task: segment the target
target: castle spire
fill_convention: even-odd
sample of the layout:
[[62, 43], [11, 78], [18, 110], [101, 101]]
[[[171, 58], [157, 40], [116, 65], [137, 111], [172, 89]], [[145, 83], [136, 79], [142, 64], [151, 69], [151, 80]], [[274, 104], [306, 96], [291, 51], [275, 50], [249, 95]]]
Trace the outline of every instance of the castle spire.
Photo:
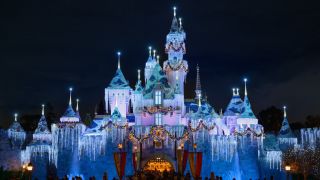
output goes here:
[[239, 96], [239, 88], [236, 88], [236, 95]]
[[43, 117], [45, 112], [44, 111], [45, 106], [46, 105], [42, 104], [42, 112], [41, 114]]
[[247, 96], [247, 78], [244, 78], [245, 88], [245, 96]]
[[140, 71], [141, 73], [140, 69], [137, 70], [138, 74], [138, 81], [140, 81], [141, 76], [140, 75]]
[[156, 59], [156, 50], [153, 50], [153, 59]]
[[77, 97], [76, 102], [77, 102], [76, 107], [76, 111], [79, 112], [79, 99]]
[[152, 47], [150, 46], [148, 47], [149, 51], [149, 57], [153, 56], [152, 55]]
[[201, 92], [202, 94], [201, 89], [200, 72], [200, 69], [197, 63], [197, 72], [196, 83], [196, 87], [195, 91], [196, 95], [196, 99], [198, 100], [198, 105], [201, 106], [201, 97], [202, 95]]
[[283, 106], [284, 118], [288, 117], [287, 116], [286, 110], [286, 106]]
[[233, 95], [234, 97], [236, 95], [235, 90], [237, 89], [233, 88], [232, 87]]
[[120, 62], [121, 52], [118, 51], [117, 53], [118, 57], [118, 69], [120, 69]]
[[159, 65], [160, 60], [160, 56], [159, 55], [155, 56], [157, 57], [157, 62]]
[[171, 31], [173, 31], [174, 32], [179, 30], [178, 21], [176, 17], [176, 9], [178, 8], [174, 7], [173, 8], [173, 15], [174, 15], [171, 26]]
[[18, 114], [16, 112], [14, 115], [14, 121], [17, 122]]
[[182, 20], [181, 16], [179, 19], [180, 32], [181, 31], [183, 31]]
[[69, 94], [70, 92], [69, 99], [69, 106], [72, 106], [72, 94], [73, 88], [69, 88]]

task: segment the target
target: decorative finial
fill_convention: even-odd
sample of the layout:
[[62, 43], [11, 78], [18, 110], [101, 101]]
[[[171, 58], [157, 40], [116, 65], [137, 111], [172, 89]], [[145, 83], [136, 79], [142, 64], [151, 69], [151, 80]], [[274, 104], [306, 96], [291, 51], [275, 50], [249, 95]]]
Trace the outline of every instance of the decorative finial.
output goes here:
[[121, 52], [118, 51], [117, 53], [118, 57], [118, 69], [120, 69], [120, 62]]
[[235, 93], [235, 88], [232, 88], [233, 94], [233, 96], [237, 95]]
[[159, 55], [155, 56], [157, 57], [157, 62], [159, 65], [160, 60], [160, 56]]
[[182, 18], [180, 16], [179, 21], [180, 29], [182, 29]]
[[152, 54], [152, 47], [150, 46], [148, 47], [149, 51], [149, 55], [151, 58]]
[[236, 92], [237, 94], [235, 95], [239, 96], [239, 88], [236, 88]]
[[45, 106], [46, 105], [42, 104], [42, 114], [41, 112], [42, 116], [44, 116], [44, 110]]
[[157, 58], [156, 57], [156, 50], [153, 50], [153, 59]]
[[69, 104], [71, 107], [72, 103], [72, 94], [73, 88], [71, 86], [69, 89], [70, 95], [69, 100]]
[[141, 72], [139, 68], [138, 70], [138, 80], [140, 80], [140, 72]]
[[174, 13], [174, 17], [176, 17], [176, 7], [174, 5], [173, 9]]
[[247, 96], [247, 87], [246, 82], [247, 84], [247, 78], [244, 78], [245, 88], [245, 96]]
[[17, 120], [18, 114], [16, 113], [15, 112], [14, 117], [15, 122], [17, 122]]
[[287, 116], [286, 110], [286, 106], [283, 106], [284, 116], [285, 119]]
[[76, 107], [76, 111], [79, 112], [79, 99], [77, 97], [76, 101], [77, 103]]

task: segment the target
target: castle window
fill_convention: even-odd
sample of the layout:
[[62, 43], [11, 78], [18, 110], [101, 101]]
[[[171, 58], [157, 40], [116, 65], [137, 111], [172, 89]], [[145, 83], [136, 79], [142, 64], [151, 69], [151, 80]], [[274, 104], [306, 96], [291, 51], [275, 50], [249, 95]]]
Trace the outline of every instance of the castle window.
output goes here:
[[155, 94], [155, 104], [157, 105], [161, 105], [162, 100], [161, 91], [156, 91]]
[[162, 117], [160, 113], [156, 113], [155, 116], [155, 124], [158, 125], [162, 125]]

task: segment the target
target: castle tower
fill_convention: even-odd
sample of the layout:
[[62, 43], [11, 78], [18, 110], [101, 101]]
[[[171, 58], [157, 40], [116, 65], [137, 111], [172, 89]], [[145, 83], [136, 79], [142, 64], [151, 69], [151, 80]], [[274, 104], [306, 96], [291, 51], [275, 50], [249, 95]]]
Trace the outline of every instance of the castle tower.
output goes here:
[[187, 61], [183, 59], [183, 56], [186, 52], [185, 43], [186, 35], [184, 31], [182, 25], [182, 21], [180, 17], [179, 19], [179, 23], [176, 14], [176, 9], [174, 6], [174, 16], [172, 22], [170, 31], [166, 38], [165, 51], [168, 55], [168, 60], [164, 61], [163, 68], [166, 73], [169, 83], [173, 88], [176, 84], [177, 79], [176, 76], [178, 76], [180, 91], [184, 94], [184, 84], [188, 70], [188, 65]]
[[120, 63], [120, 57], [121, 53], [119, 52], [117, 53], [118, 57], [118, 67], [115, 75], [111, 81], [109, 85], [105, 90], [105, 98], [106, 110], [107, 114], [110, 105], [111, 113], [114, 112], [116, 105], [122, 117], [126, 117], [129, 111], [129, 104], [131, 93], [131, 89], [128, 82], [125, 78], [121, 70]]
[[153, 71], [153, 70], [157, 63], [156, 60], [156, 50], [153, 50], [153, 57], [152, 54], [152, 47], [149, 47], [149, 56], [145, 66], [144, 74], [145, 80], [145, 82], [146, 84], [151, 75]]

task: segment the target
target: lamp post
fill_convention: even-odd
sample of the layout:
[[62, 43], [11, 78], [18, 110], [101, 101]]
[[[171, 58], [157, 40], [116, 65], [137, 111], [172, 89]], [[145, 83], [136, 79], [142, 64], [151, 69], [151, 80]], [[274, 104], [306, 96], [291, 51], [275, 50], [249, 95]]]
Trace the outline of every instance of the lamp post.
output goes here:
[[121, 152], [123, 147], [124, 146], [120, 143], [119, 142], [118, 147], [119, 151]]
[[32, 173], [33, 167], [33, 166], [31, 162], [26, 166], [27, 172], [28, 170], [29, 180], [31, 180]]
[[287, 178], [286, 176], [287, 180], [289, 180], [290, 179], [289, 174], [291, 170], [291, 166], [290, 165], [286, 165], [285, 168], [286, 174]]
[[194, 143], [193, 146], [195, 153], [197, 150], [197, 143]]

